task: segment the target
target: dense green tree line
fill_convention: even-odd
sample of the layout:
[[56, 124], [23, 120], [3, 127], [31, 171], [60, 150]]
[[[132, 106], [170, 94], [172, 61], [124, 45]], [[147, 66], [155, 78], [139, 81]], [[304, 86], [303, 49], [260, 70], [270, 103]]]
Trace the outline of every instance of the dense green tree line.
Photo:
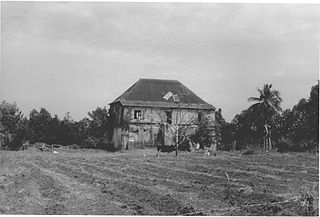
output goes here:
[[264, 141], [266, 134], [265, 125], [269, 126], [272, 148], [276, 148], [281, 151], [302, 151], [314, 149], [319, 146], [319, 83], [311, 88], [309, 99], [302, 99], [291, 109], [282, 110], [280, 106], [282, 101], [279, 91], [273, 90], [271, 85], [264, 85], [263, 89], [258, 89], [259, 95], [258, 97], [250, 97], [248, 101], [256, 103], [247, 109], [236, 115], [230, 123], [216, 119], [220, 128], [218, 132], [222, 135], [220, 139], [220, 150], [229, 150], [233, 148], [238, 149], [242, 149], [250, 147], [263, 148]]
[[52, 116], [45, 108], [42, 108], [38, 111], [34, 109], [31, 111], [28, 118], [23, 116], [21, 112], [15, 103], [11, 104], [5, 101], [0, 104], [0, 144], [2, 149], [17, 150], [21, 147], [24, 142], [28, 140], [32, 143], [39, 142], [43, 142], [47, 144], [56, 144], [67, 145], [76, 144], [84, 148], [98, 148], [111, 149], [109, 137], [108, 109], [98, 107], [93, 111], [88, 113], [88, 117], [84, 118], [79, 121], [74, 121], [68, 112], [61, 120], [57, 115]]

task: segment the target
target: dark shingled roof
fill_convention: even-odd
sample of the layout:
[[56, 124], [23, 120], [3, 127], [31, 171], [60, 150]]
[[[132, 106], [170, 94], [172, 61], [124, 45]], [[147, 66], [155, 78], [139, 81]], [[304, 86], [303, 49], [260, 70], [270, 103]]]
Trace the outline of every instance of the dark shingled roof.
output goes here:
[[[140, 79], [120, 96], [114, 100], [111, 104], [118, 102], [125, 106], [155, 107], [168, 107], [172, 108], [177, 107], [184, 107], [198, 109], [206, 109], [211, 110], [216, 108], [203, 100], [195, 94], [180, 82], [176, 80], [147, 79]], [[171, 92], [179, 96], [180, 103], [179, 105], [173, 101], [173, 96], [167, 102], [163, 97], [166, 93]]]

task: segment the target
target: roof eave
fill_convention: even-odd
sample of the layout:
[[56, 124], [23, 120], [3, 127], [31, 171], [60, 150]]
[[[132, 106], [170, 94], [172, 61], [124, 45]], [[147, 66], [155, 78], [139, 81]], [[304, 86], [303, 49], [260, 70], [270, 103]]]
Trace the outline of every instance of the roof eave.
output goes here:
[[174, 103], [170, 103], [158, 101], [136, 101], [118, 100], [120, 101], [115, 101], [109, 104], [109, 105], [119, 103], [123, 106], [141, 107], [158, 108], [173, 108], [171, 109], [177, 108], [192, 109], [207, 110], [211, 110], [215, 111], [216, 109], [213, 105], [206, 103], [208, 104], [204, 104], [186, 103], [177, 103], [179, 104]]

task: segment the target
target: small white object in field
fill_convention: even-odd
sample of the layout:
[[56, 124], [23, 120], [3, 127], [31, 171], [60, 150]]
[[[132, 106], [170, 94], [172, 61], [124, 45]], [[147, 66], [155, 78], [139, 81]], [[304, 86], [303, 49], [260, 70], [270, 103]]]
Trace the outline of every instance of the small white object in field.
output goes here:
[[211, 153], [207, 150], [205, 150], [205, 155], [209, 156], [210, 154]]
[[197, 150], [200, 148], [200, 144], [198, 142], [195, 147], [196, 151]]
[[229, 177], [228, 173], [225, 172], [228, 182], [229, 182]]
[[146, 156], [144, 152], [143, 155], [144, 158]]
[[58, 152], [57, 151], [53, 151], [53, 154], [57, 154]]

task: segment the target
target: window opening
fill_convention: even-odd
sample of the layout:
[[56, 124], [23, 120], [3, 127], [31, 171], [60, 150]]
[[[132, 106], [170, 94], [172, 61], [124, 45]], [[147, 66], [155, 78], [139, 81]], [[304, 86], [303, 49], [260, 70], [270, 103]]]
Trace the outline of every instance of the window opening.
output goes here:
[[170, 111], [166, 111], [167, 122], [168, 124], [172, 124], [172, 112]]
[[134, 119], [138, 119], [141, 120], [142, 119], [141, 110], [134, 110]]

